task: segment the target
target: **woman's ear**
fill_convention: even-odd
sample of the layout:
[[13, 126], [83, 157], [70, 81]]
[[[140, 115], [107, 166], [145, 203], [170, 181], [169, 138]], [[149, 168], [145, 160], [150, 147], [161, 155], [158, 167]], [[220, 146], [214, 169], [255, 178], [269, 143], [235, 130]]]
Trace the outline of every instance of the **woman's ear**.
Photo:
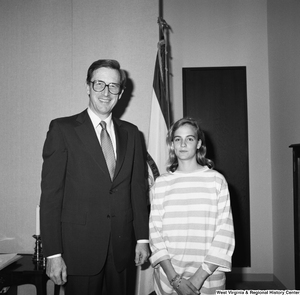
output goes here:
[[174, 149], [175, 151], [173, 140], [172, 142], [168, 142], [167, 147], [168, 145], [168, 151], [170, 152], [174, 152]]
[[197, 147], [197, 149], [201, 149], [200, 148], [202, 144], [202, 140], [198, 140]]

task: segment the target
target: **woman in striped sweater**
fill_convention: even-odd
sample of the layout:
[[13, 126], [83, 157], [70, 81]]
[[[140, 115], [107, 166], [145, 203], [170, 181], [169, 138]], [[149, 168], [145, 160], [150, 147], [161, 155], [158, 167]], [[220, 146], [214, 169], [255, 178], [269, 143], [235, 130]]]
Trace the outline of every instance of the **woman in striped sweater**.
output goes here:
[[225, 272], [231, 271], [231, 259], [235, 244], [233, 224], [228, 187], [227, 183], [223, 175], [213, 169], [213, 162], [205, 157], [206, 149], [204, 134], [195, 120], [188, 118], [183, 118], [176, 122], [169, 130], [167, 141], [169, 148], [169, 158], [168, 173], [157, 178], [151, 192], [152, 197], [150, 219], [150, 245], [152, 252], [150, 260], [152, 265], [155, 269], [154, 274], [154, 282], [156, 295], [187, 294], [215, 294], [216, 290], [225, 289]]

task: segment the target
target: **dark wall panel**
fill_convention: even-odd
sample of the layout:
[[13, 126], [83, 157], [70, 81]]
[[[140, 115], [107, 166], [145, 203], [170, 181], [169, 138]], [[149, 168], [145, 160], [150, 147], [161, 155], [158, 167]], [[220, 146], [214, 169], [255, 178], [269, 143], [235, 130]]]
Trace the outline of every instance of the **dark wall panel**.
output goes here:
[[236, 241], [236, 247], [233, 259], [233, 267], [251, 267], [250, 242], [249, 176], [248, 150], [247, 96], [246, 81], [246, 67], [214, 67], [212, 68], [183, 68], [183, 106], [184, 116], [189, 116], [197, 119], [205, 133], [207, 144], [207, 157], [213, 160], [215, 164], [215, 169], [222, 173], [225, 177], [229, 185], [234, 222]]

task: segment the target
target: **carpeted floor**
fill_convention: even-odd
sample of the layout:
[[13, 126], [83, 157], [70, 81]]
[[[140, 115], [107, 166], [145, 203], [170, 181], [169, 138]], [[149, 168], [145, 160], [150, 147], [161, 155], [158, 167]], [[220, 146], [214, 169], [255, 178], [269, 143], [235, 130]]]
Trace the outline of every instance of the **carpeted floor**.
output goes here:
[[228, 290], [277, 290], [282, 289], [278, 286], [277, 286], [275, 282], [271, 281], [247, 281], [239, 282], [227, 281], [226, 288]]
[[[275, 282], [271, 281], [243, 281], [245, 282], [238, 281], [232, 282], [234, 281], [227, 281], [226, 288], [228, 290], [280, 290], [280, 289], [276, 284]], [[150, 295], [156, 295], [154, 291], [153, 293], [149, 294]]]

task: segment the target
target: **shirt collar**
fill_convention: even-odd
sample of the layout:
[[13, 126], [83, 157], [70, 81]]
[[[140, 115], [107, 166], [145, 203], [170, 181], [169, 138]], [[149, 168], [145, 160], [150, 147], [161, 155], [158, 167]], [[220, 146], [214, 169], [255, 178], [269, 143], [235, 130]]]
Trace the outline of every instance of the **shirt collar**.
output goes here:
[[[96, 129], [99, 124], [102, 120], [95, 114], [89, 106], [87, 110], [87, 111], [92, 122], [94, 129]], [[102, 121], [105, 121], [107, 125], [108, 130], [109, 129], [111, 129], [112, 125], [112, 114], [111, 114], [104, 120]]]

